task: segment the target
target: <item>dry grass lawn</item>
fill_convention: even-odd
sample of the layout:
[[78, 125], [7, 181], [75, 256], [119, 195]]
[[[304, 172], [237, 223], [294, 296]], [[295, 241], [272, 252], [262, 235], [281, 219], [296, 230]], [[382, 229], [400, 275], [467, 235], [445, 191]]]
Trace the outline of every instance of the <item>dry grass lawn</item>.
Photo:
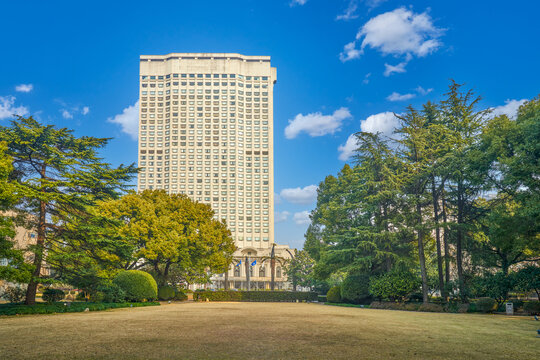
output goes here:
[[124, 309], [101, 312], [0, 317], [0, 359], [66, 359], [83, 358], [102, 359], [106, 358], [123, 359], [436, 359], [538, 359], [540, 355], [540, 339], [535, 336], [540, 324], [529, 317], [514, 317], [483, 315], [423, 313], [338, 307], [314, 304], [292, 303], [183, 303], [155, 307]]

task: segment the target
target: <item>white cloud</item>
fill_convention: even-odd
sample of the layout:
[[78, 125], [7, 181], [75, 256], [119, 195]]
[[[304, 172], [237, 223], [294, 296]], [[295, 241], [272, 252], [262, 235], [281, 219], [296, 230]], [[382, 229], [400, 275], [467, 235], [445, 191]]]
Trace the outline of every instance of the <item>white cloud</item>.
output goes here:
[[290, 215], [290, 212], [286, 211], [281, 211], [283, 212], [276, 211], [275, 214], [274, 219], [276, 223], [281, 222], [283, 222], [287, 220], [289, 215]]
[[367, 73], [364, 78], [362, 82], [363, 84], [367, 84], [369, 83], [369, 79], [371, 75], [371, 71], [370, 73]]
[[406, 61], [404, 61], [394, 66], [386, 63], [384, 64], [385, 66], [384, 76], [387, 77], [393, 74], [394, 73], [405, 73], [406, 71], [405, 66], [406, 66], [408, 62]]
[[123, 132], [131, 136], [133, 140], [137, 140], [138, 136], [138, 122], [139, 100], [135, 104], [123, 109], [122, 113], [117, 115], [113, 118], [108, 118], [107, 121], [113, 123], [120, 124]]
[[388, 0], [366, 0], [366, 5], [371, 9], [372, 9], [387, 1]]
[[386, 99], [390, 101], [403, 101], [411, 99], [415, 97], [417, 95], [410, 93], [404, 94], [400, 94], [396, 92], [391, 93]]
[[[340, 55], [340, 59], [344, 62], [360, 57], [367, 46], [380, 52], [384, 55], [402, 56], [406, 56], [406, 61], [394, 66], [386, 64], [385, 77], [395, 72], [405, 72], [405, 66], [410, 59], [414, 56], [423, 57], [436, 51], [443, 43], [438, 39], [442, 34], [444, 30], [435, 26], [430, 15], [426, 12], [418, 14], [411, 11], [403, 7], [384, 13], [374, 17], [364, 24], [357, 34], [355, 40], [345, 45], [344, 50]], [[360, 49], [356, 48], [357, 42], [361, 41]]]
[[337, 16], [335, 20], [343, 20], [347, 21], [358, 17], [357, 13], [356, 15], [355, 13], [358, 7], [357, 0], [350, 0], [347, 8], [343, 14]]
[[306, 4], [308, 0], [290, 0], [292, 1], [288, 4], [292, 7], [297, 5], [301, 6]]
[[433, 91], [433, 88], [428, 88], [427, 90], [420, 86], [419, 86], [414, 90], [421, 95], [425, 96]]
[[344, 46], [344, 50], [339, 56], [341, 61], [344, 62], [354, 59], [359, 58], [361, 55], [361, 51], [357, 49], [356, 48], [356, 42], [354, 41], [349, 43]]
[[295, 188], [290, 188], [284, 189], [279, 193], [280, 198], [284, 199], [290, 203], [299, 204], [311, 204], [316, 200], [317, 196], [317, 185], [309, 185], [302, 188], [299, 187]]
[[[380, 132], [387, 136], [391, 136], [393, 134], [394, 130], [399, 124], [399, 119], [395, 116], [393, 112], [384, 112], [369, 116], [369, 117], [361, 121], [360, 126], [361, 131], [375, 133]], [[339, 146], [338, 148], [340, 160], [345, 161], [349, 159], [354, 153], [358, 146], [356, 136], [352, 133], [348, 138], [345, 144]]]
[[296, 115], [294, 119], [289, 121], [289, 123], [285, 129], [285, 137], [288, 139], [294, 139], [300, 132], [305, 132], [312, 137], [316, 137], [334, 133], [340, 129], [343, 120], [351, 118], [351, 115], [347, 107], [343, 107], [333, 112], [333, 115], [324, 115], [320, 112], [312, 113], [306, 115], [300, 114]]
[[305, 225], [310, 224], [311, 221], [309, 217], [310, 214], [309, 211], [304, 211], [300, 212], [296, 212], [293, 216], [293, 219], [296, 224], [299, 225]]
[[349, 159], [354, 153], [357, 147], [358, 147], [357, 140], [356, 136], [352, 133], [348, 138], [345, 144], [338, 147], [338, 151], [340, 152], [339, 159], [343, 161], [345, 161]]
[[61, 109], [60, 111], [62, 115], [63, 118], [66, 119], [73, 119], [73, 114], [69, 111], [65, 109]]
[[0, 96], [0, 120], [11, 118], [15, 115], [23, 116], [27, 115], [29, 111], [26, 107], [22, 106], [14, 107], [16, 98], [13, 96]]
[[399, 123], [399, 119], [395, 116], [393, 112], [384, 112], [369, 116], [367, 119], [361, 121], [361, 131], [375, 133], [380, 132], [388, 136], [392, 135], [393, 131], [397, 127]]
[[517, 112], [520, 106], [524, 104], [527, 100], [528, 99], [514, 100], [506, 99], [505, 104], [494, 108], [491, 108], [492, 111], [490, 115], [494, 117], [502, 115], [506, 115], [511, 119], [515, 119], [516, 115], [517, 117]]
[[33, 89], [33, 84], [21, 84], [14, 87], [17, 92], [22, 92], [27, 93], [32, 91]]
[[88, 106], [84, 106], [82, 109], [82, 113], [83, 115], [87, 115], [88, 114], [90, 110]]

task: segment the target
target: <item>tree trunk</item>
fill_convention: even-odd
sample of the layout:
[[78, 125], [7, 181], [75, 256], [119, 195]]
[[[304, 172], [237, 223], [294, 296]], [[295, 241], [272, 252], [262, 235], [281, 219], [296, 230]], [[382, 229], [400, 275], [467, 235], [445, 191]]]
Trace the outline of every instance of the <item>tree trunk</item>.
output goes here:
[[246, 255], [245, 259], [245, 263], [246, 277], [246, 287], [249, 292], [250, 288], [250, 266], [248, 257]]
[[438, 267], [439, 287], [441, 293], [441, 297], [445, 300], [447, 299], [444, 282], [444, 275], [443, 270], [442, 255], [441, 244], [439, 222], [438, 205], [438, 196], [436, 191], [435, 176], [432, 176], [432, 192], [433, 206], [434, 218], [436, 237], [437, 263]]
[[275, 287], [275, 258], [271, 258], [271, 285], [270, 283], [272, 292], [273, 291]]
[[457, 219], [457, 224], [458, 224], [456, 240], [456, 261], [458, 277], [459, 289], [461, 299], [465, 300], [465, 288], [463, 273], [462, 245], [463, 239], [463, 231], [462, 227], [463, 221], [463, 213], [464, 211], [463, 206], [464, 206], [462, 198], [463, 197], [462, 190], [463, 192], [461, 181], [458, 184], [458, 196]]
[[227, 268], [224, 275], [225, 280], [224, 287], [225, 290], [229, 290], [229, 267], [227, 267]]
[[[38, 220], [37, 233], [36, 249], [34, 252], [34, 270], [30, 281], [27, 288], [25, 303], [27, 305], [34, 305], [37, 291], [38, 281], [40, 277], [45, 248], [46, 226], [46, 201], [40, 200], [39, 216]], [[42, 179], [45, 179], [46, 169], [46, 165], [42, 165], [40, 173]]]
[[442, 195], [442, 214], [444, 227], [443, 234], [444, 253], [445, 269], [445, 282], [448, 284], [450, 281], [450, 256], [448, 238], [447, 219], [446, 206], [446, 202], [444, 194], [444, 186], [443, 184]]
[[[423, 303], [426, 304], [428, 303], [428, 290], [427, 273], [425, 264], [424, 243], [424, 234], [423, 230], [419, 227], [417, 231], [418, 239], [418, 250], [422, 282], [422, 287]], [[422, 218], [422, 214], [420, 200], [418, 199], [416, 206], [419, 224], [417, 225], [421, 225]]]

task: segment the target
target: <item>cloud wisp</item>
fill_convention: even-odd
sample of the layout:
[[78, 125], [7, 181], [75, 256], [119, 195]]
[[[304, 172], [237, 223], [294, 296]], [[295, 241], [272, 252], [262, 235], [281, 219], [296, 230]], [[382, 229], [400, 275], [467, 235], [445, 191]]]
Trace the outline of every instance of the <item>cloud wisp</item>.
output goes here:
[[22, 116], [26, 116], [29, 112], [28, 108], [24, 106], [20, 105], [21, 106], [15, 106], [15, 102], [16, 98], [10, 95], [8, 96], [0, 96], [0, 120], [11, 118], [15, 115]]
[[301, 187], [293, 188], [287, 188], [282, 190], [279, 195], [281, 199], [283, 199], [291, 203], [296, 204], [306, 204], [304, 205], [310, 204], [316, 201], [317, 195], [317, 185], [309, 185], [302, 188]]
[[107, 119], [108, 122], [117, 124], [121, 126], [121, 131], [129, 135], [133, 140], [138, 140], [138, 125], [139, 99], [134, 105], [129, 106], [123, 110], [121, 114], [117, 114], [112, 118]]
[[299, 225], [306, 225], [311, 223], [311, 220], [309, 216], [310, 214], [310, 212], [306, 210], [306, 211], [297, 212], [293, 215], [293, 219], [296, 224]]
[[328, 134], [332, 134], [340, 130], [343, 121], [352, 117], [348, 108], [342, 107], [330, 115], [324, 115], [320, 112], [310, 113], [306, 115], [301, 114], [297, 114], [294, 119], [288, 121], [290, 122], [285, 129], [285, 137], [288, 139], [293, 139], [303, 132], [307, 133], [310, 137], [319, 137]]
[[33, 84], [20, 84], [16, 86], [15, 87], [15, 91], [24, 93], [28, 93], [32, 91], [34, 87]]

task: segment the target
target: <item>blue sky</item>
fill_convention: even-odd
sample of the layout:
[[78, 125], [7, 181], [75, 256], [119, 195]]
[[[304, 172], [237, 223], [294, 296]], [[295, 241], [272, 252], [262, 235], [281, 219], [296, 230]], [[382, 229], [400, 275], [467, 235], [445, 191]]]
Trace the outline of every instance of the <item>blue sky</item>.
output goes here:
[[0, 124], [7, 124], [11, 113], [32, 114], [44, 122], [74, 128], [77, 134], [114, 138], [103, 154], [113, 164], [136, 162], [137, 144], [121, 125], [128, 126], [136, 120], [129, 108], [137, 102], [139, 55], [178, 52], [235, 52], [248, 55], [270, 55], [279, 78], [274, 89], [274, 135], [276, 211], [276, 242], [302, 248], [307, 212], [314, 208], [317, 184], [328, 174], [334, 174], [345, 164], [354, 144], [348, 137], [359, 130], [390, 132], [395, 122], [392, 112], [400, 113], [407, 104], [419, 106], [428, 100], [437, 101], [445, 91], [450, 78], [465, 83], [483, 97], [482, 105], [512, 115], [522, 101], [538, 95], [540, 46], [537, 19], [540, 3], [536, 1], [405, 1], [381, 0], [248, 0], [242, 1], [163, 1], [149, 9], [147, 1], [70, 2], [54, 1], [4, 2], [0, 27], [3, 37], [0, 61]]

